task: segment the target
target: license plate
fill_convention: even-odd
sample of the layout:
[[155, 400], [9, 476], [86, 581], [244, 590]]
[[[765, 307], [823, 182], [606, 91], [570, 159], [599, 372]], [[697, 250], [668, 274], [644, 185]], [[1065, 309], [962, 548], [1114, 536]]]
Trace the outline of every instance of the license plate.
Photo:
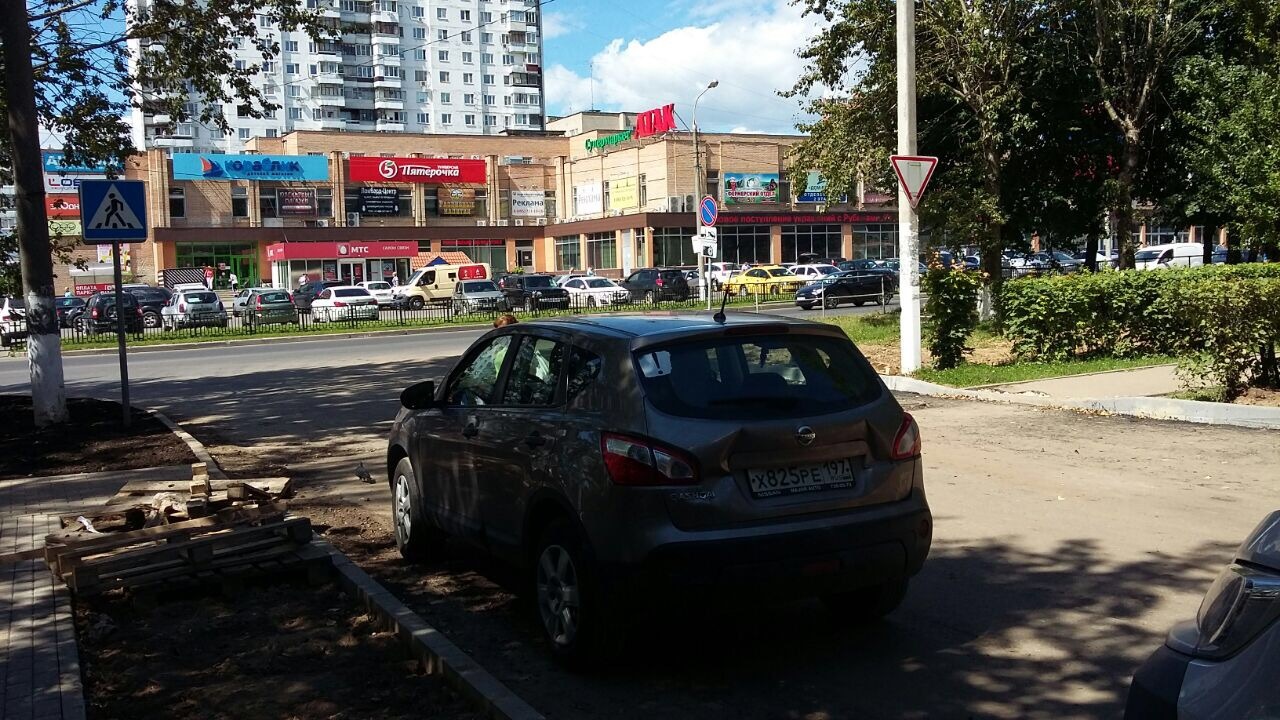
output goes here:
[[782, 468], [752, 469], [747, 470], [750, 488], [753, 495], [758, 498], [777, 497], [829, 490], [853, 488], [855, 483], [853, 464], [851, 459], [845, 458], [818, 464]]

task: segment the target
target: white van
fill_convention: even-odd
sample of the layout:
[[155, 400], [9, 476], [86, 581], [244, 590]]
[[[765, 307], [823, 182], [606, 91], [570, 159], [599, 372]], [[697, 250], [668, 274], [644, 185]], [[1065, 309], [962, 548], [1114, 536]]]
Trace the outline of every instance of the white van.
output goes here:
[[1180, 267], [1193, 267], [1203, 265], [1203, 245], [1199, 243], [1173, 243], [1139, 248], [1135, 254], [1135, 268], [1140, 270], [1161, 269]]
[[414, 310], [421, 309], [429, 304], [446, 304], [451, 302], [455, 287], [459, 281], [492, 279], [490, 267], [486, 262], [461, 265], [449, 265], [443, 264], [426, 266], [413, 273], [406, 283], [394, 289], [396, 305]]

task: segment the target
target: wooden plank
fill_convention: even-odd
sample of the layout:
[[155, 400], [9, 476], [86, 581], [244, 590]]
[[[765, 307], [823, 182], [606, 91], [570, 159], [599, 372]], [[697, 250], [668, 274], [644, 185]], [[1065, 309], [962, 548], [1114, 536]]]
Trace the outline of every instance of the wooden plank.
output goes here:
[[[99, 583], [76, 591], [91, 594], [117, 588], [136, 588], [175, 578], [194, 577], [192, 569], [187, 567], [173, 567], [116, 579], [109, 577], [101, 578]], [[209, 566], [201, 568], [202, 571], [217, 571], [220, 577], [226, 573], [243, 574], [248, 572], [244, 568], [252, 568], [253, 563], [272, 558], [285, 558], [297, 552], [298, 548], [292, 545], [281, 545], [277, 547], [245, 555], [234, 555], [220, 560]]]
[[162, 543], [122, 548], [110, 548], [93, 553], [62, 558], [61, 563], [64, 572], [83, 566], [97, 567], [100, 572], [116, 569], [144, 566], [176, 557], [189, 560], [193, 553], [200, 554], [199, 546], [208, 545], [215, 549], [230, 549], [267, 537], [274, 540], [277, 536], [287, 538], [295, 542], [304, 542], [310, 539], [312, 533], [309, 519], [304, 517], [294, 517], [258, 526], [248, 526], [244, 525], [203, 529], [202, 533], [179, 538], [161, 537]]
[[0, 567], [16, 564], [23, 561], [42, 557], [45, 548], [35, 548], [28, 550], [0, 555]]
[[[190, 494], [190, 481], [184, 480], [163, 481], [150, 480], [129, 482], [116, 493], [106, 504], [111, 505], [134, 503], [146, 501], [158, 493], [173, 492], [183, 496]], [[211, 479], [208, 486], [210, 492], [226, 491], [230, 483], [245, 483], [274, 497], [287, 497], [292, 491], [291, 479], [283, 477], [240, 480], [229, 480]]]

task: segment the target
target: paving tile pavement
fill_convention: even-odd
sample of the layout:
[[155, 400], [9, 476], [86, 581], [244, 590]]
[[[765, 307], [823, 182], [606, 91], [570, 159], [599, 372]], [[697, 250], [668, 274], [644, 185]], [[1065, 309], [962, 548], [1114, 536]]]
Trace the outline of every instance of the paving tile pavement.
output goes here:
[[[53, 575], [41, 557], [0, 566], [0, 718], [7, 720], [82, 720], [86, 715], [69, 589]], [[101, 506], [129, 480], [190, 477], [189, 466], [170, 468], [0, 480], [0, 555], [42, 548], [45, 535], [60, 528], [59, 515]]]

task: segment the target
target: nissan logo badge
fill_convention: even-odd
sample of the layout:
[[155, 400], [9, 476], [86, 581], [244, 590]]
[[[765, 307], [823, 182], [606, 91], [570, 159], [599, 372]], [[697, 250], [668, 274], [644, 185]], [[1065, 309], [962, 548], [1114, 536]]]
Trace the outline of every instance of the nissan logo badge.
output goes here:
[[812, 444], [816, 438], [816, 433], [810, 426], [800, 426], [797, 430], [795, 436], [798, 443], [802, 446], [808, 446]]

